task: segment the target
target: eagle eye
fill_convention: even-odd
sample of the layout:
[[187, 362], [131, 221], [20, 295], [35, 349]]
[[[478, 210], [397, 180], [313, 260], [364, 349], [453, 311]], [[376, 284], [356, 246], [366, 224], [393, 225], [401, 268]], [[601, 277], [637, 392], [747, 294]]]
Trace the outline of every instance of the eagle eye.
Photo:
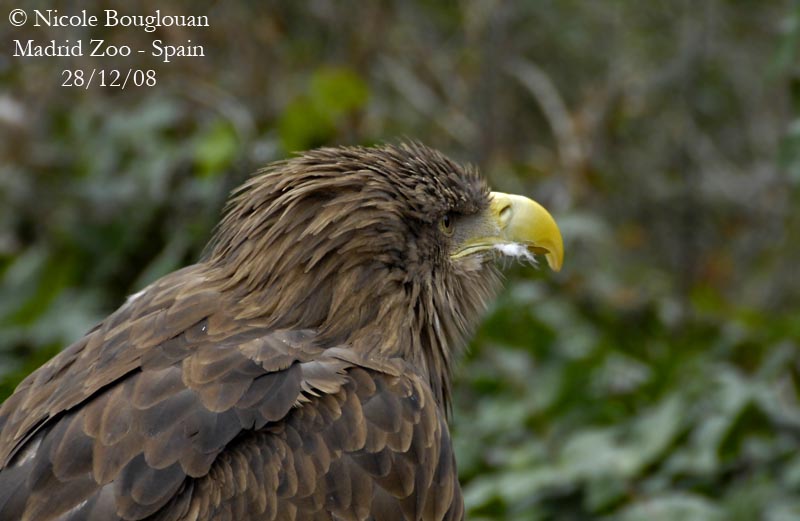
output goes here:
[[454, 226], [453, 225], [454, 219], [450, 213], [444, 215], [440, 221], [439, 225], [440, 229], [444, 234], [448, 236], [452, 235]]

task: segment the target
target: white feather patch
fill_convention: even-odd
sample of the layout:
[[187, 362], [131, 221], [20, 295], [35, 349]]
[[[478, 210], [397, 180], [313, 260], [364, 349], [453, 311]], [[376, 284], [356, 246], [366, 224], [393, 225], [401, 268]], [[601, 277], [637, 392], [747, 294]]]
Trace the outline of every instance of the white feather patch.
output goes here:
[[534, 255], [529, 251], [525, 245], [518, 243], [500, 243], [494, 245], [494, 248], [505, 256], [519, 258], [534, 264], [536, 263]]
[[130, 303], [134, 301], [139, 298], [145, 293], [146, 289], [144, 289], [134, 294], [128, 296], [126, 300], [126, 303]]

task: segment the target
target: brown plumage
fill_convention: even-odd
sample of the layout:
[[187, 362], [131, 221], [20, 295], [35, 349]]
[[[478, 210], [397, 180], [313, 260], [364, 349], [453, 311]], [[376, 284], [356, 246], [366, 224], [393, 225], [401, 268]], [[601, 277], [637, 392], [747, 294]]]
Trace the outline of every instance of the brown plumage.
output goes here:
[[419, 144], [397, 146], [320, 149], [267, 167], [236, 192], [203, 261], [166, 276], [135, 295], [83, 337], [25, 379], [0, 409], [0, 519], [5, 520], [424, 520], [463, 519], [463, 506], [446, 419], [452, 363], [499, 284], [493, 260], [498, 243], [522, 242], [533, 251], [547, 253], [551, 266], [561, 266], [560, 238], [548, 222], [542, 240], [503, 236], [512, 202], [498, 208], [502, 194], [491, 195], [478, 174]]

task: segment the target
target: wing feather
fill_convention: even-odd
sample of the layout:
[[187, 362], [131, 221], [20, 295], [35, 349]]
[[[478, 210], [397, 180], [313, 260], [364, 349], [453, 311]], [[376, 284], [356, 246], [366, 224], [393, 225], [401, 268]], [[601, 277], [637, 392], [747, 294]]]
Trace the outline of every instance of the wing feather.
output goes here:
[[[347, 380], [336, 393], [313, 398], [301, 407], [292, 410], [283, 421], [237, 439], [214, 464], [208, 475], [196, 481], [196, 487], [205, 491], [188, 500], [197, 520], [213, 519], [274, 520], [278, 519], [358, 521], [369, 520], [394, 521], [434, 521], [463, 519], [463, 502], [456, 474], [455, 464], [446, 424], [428, 386], [411, 368], [400, 377], [354, 365], [346, 369]], [[374, 433], [386, 433], [384, 415], [397, 417], [402, 425], [396, 432], [413, 432], [413, 441], [406, 446], [399, 444], [393, 447]], [[367, 408], [387, 407], [376, 422], [369, 419]]]

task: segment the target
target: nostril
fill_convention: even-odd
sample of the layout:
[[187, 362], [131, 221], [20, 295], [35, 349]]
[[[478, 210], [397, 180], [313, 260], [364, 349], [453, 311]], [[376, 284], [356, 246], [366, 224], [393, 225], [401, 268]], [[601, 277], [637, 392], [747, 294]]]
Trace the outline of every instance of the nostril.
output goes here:
[[512, 210], [511, 205], [506, 205], [500, 210], [498, 215], [500, 222], [503, 226], [507, 225], [510, 220], [512, 216]]

